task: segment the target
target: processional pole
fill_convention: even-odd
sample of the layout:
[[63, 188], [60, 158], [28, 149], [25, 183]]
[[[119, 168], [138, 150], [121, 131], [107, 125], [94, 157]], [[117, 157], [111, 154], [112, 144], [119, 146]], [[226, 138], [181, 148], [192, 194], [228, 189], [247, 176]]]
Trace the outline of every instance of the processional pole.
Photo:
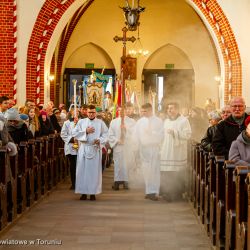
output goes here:
[[125, 105], [125, 80], [124, 73], [126, 69], [126, 42], [128, 41], [135, 42], [136, 38], [134, 36], [130, 37], [127, 37], [126, 34], [128, 30], [125, 26], [122, 30], [123, 32], [123, 36], [121, 37], [116, 36], [113, 38], [115, 42], [122, 41], [123, 45], [122, 55], [121, 62], [121, 78], [120, 76], [122, 83], [121, 108], [121, 142], [124, 142], [125, 134], [124, 123], [125, 111], [124, 113]]
[[[72, 81], [74, 89], [74, 100], [73, 98], [74, 102], [74, 122], [77, 116], [77, 112], [76, 97], [76, 87], [77, 81], [78, 80], [74, 79]], [[75, 150], [78, 150], [79, 144], [78, 146], [78, 142], [75, 138], [74, 140], [73, 147]], [[76, 123], [73, 125], [76, 126]]]
[[75, 79], [72, 80], [74, 93], [73, 99], [74, 98], [73, 100], [74, 104], [74, 116], [75, 118], [77, 113], [76, 104], [76, 88], [77, 80]]

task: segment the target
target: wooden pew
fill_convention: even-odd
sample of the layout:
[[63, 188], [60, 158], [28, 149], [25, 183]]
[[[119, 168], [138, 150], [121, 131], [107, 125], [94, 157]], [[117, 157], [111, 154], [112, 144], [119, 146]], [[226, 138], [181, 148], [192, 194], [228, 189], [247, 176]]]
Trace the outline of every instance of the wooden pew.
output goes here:
[[32, 139], [28, 141], [28, 156], [29, 154], [27, 165], [27, 181], [26, 185], [27, 193], [27, 205], [28, 207], [32, 205], [34, 203], [35, 199], [35, 166], [37, 163], [35, 162], [36, 152], [35, 146], [36, 143], [34, 139]]
[[209, 192], [210, 196], [209, 209], [210, 207], [209, 215], [210, 213], [209, 220], [209, 236], [211, 241], [213, 245], [215, 245], [216, 227], [216, 195], [215, 197], [216, 189], [216, 162], [215, 157], [212, 152], [211, 154], [210, 152], [209, 159]]
[[16, 156], [9, 156], [9, 161], [11, 172], [10, 180], [8, 181], [7, 186], [7, 203], [8, 217], [8, 221], [10, 222], [14, 220], [17, 216], [17, 185], [18, 179], [17, 181], [18, 169], [18, 154], [14, 155]]
[[7, 214], [7, 172], [8, 156], [6, 147], [0, 147], [0, 230], [1, 230], [5, 227], [6, 227], [8, 219], [6, 218], [8, 217]]
[[42, 148], [41, 165], [41, 191], [42, 195], [46, 194], [48, 190], [48, 136], [44, 136], [41, 138], [40, 139], [42, 143]]
[[18, 171], [17, 194], [17, 210], [18, 214], [19, 214], [25, 211], [27, 204], [26, 182], [27, 178], [27, 148], [28, 150], [27, 144], [28, 146], [27, 142], [22, 141], [19, 145], [18, 156]]
[[64, 148], [64, 143], [61, 137], [59, 136], [57, 137], [58, 153], [59, 161], [60, 175], [60, 179], [62, 180], [66, 178], [69, 174], [69, 166], [68, 159], [69, 158], [65, 157]]
[[203, 154], [203, 160], [205, 169], [204, 178], [204, 226], [207, 233], [209, 236], [209, 220], [210, 216], [209, 205], [210, 198], [209, 187], [210, 184], [209, 179], [209, 152], [204, 151]]
[[192, 149], [191, 154], [191, 186], [190, 184], [191, 188], [191, 192], [190, 190], [191, 196], [191, 200], [193, 203], [194, 208], [196, 208], [196, 145], [197, 143], [193, 141], [192, 142], [192, 146], [191, 144]]
[[225, 157], [223, 156], [216, 156], [216, 204], [215, 202], [216, 208], [216, 248], [219, 249], [224, 249], [225, 245], [225, 171], [224, 167], [225, 161]]
[[[42, 193], [45, 194], [48, 188], [48, 161], [50, 165], [50, 176], [51, 185], [56, 185], [60, 179], [59, 176], [65, 177], [69, 174], [68, 165], [63, 149], [63, 143], [59, 135], [49, 137], [39, 138], [35, 140], [30, 140], [27, 142], [21, 142], [18, 147], [18, 153], [16, 156], [10, 157], [5, 147], [0, 146], [0, 231], [4, 228], [18, 216], [16, 215], [25, 211], [27, 207], [33, 204], [34, 200], [38, 200]], [[60, 166], [59, 161], [63, 164]]]
[[214, 160], [214, 154], [211, 152], [209, 152], [207, 156], [206, 162], [206, 166], [205, 183], [205, 188], [204, 207], [204, 217], [206, 218], [205, 221], [205, 228], [207, 231], [208, 235], [210, 235], [210, 206], [211, 194], [212, 186], [211, 188], [211, 183], [213, 183], [211, 179], [211, 175], [213, 172], [211, 173], [211, 165], [213, 164]]
[[247, 214], [248, 212], [247, 217], [248, 217], [247, 222], [247, 230], [248, 228], [247, 233], [247, 249], [250, 250], [250, 173], [248, 173], [246, 182], [248, 186], [248, 210]]
[[42, 154], [43, 142], [42, 138], [36, 138], [35, 141], [35, 150], [36, 162], [34, 165], [34, 198], [37, 202], [38, 199], [40, 199], [42, 193], [41, 188], [42, 183], [41, 176], [41, 170]]
[[48, 154], [48, 189], [50, 189], [56, 184], [55, 175], [56, 175], [55, 170], [55, 136], [56, 135], [52, 134], [48, 136], [48, 149], [49, 147]]
[[196, 210], [199, 217], [200, 215], [200, 144], [196, 144], [195, 155], [195, 170], [196, 174], [195, 178], [195, 188], [196, 186], [195, 194], [195, 198]]
[[199, 147], [200, 159], [200, 194], [200, 219], [202, 224], [206, 223], [205, 222], [205, 198], [206, 174], [206, 158], [205, 160], [206, 151]]
[[235, 199], [236, 193], [235, 186], [235, 182], [233, 177], [233, 173], [235, 169], [236, 166], [233, 161], [225, 161], [224, 167], [225, 171], [225, 223], [225, 250], [235, 249]]
[[59, 141], [61, 138], [60, 139], [60, 134], [58, 133], [56, 134], [55, 134], [54, 151], [54, 163], [55, 175], [55, 179], [56, 183], [60, 182], [61, 179], [60, 174], [60, 164], [59, 145], [60, 145]]
[[248, 201], [248, 197], [246, 179], [249, 172], [250, 174], [250, 167], [246, 166], [237, 166], [234, 172], [235, 177], [236, 193], [236, 217], [235, 221], [236, 235], [236, 249], [239, 250], [246, 250], [247, 248], [247, 240], [246, 227], [247, 221]]

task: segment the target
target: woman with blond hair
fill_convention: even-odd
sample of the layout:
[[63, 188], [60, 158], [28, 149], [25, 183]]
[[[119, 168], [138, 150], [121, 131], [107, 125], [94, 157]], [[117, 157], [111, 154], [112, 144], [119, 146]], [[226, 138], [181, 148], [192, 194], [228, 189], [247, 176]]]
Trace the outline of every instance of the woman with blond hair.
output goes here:
[[28, 115], [29, 117], [29, 124], [28, 128], [31, 132], [34, 138], [39, 136], [40, 134], [40, 124], [37, 113], [36, 108], [33, 107], [29, 108], [26, 107], [23, 112], [23, 113]]

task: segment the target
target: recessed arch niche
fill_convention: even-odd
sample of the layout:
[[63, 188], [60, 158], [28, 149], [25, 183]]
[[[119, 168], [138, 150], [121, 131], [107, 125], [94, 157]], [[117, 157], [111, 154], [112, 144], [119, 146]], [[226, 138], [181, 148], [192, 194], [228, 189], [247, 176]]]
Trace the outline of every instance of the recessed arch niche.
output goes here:
[[109, 69], [114, 68], [114, 65], [111, 58], [110, 57], [106, 52], [106, 51], [99, 46], [93, 43], [88, 43], [76, 49], [70, 56], [65, 64], [65, 68], [84, 68], [86, 63], [94, 63], [94, 67], [97, 68], [104, 68], [102, 67], [109, 68]]
[[146, 99], [150, 100], [150, 92], [152, 91], [157, 93], [157, 99], [159, 92], [159, 78], [163, 79], [163, 98], [161, 101], [161, 106], [164, 110], [166, 103], [174, 101], [179, 103], [183, 107], [191, 107], [194, 102], [194, 70], [192, 64], [190, 60], [183, 50], [172, 44], [167, 44], [153, 52], [146, 62], [144, 66], [143, 72], [144, 80], [144, 84], [143, 88]]

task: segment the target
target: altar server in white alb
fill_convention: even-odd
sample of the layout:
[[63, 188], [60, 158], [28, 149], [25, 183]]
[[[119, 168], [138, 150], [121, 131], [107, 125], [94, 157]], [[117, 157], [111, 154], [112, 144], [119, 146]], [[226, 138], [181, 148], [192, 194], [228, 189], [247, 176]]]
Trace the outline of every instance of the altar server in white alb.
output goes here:
[[137, 122], [135, 127], [134, 136], [135, 142], [138, 144], [140, 157], [140, 163], [142, 168], [145, 184], [145, 199], [158, 200], [158, 197], [160, 185], [160, 149], [161, 143], [163, 139], [163, 121], [159, 118], [153, 115], [152, 106], [149, 102], [141, 106], [141, 113], [142, 117]]
[[102, 120], [96, 118], [96, 110], [94, 105], [89, 105], [87, 110], [87, 114], [88, 118], [83, 119], [79, 120], [77, 124], [72, 133], [73, 137], [79, 141], [79, 147], [77, 157], [76, 182], [75, 193], [79, 193], [82, 194], [80, 198], [82, 200], [86, 200], [88, 195], [90, 195], [90, 200], [94, 200], [96, 199], [95, 195], [102, 193], [102, 148], [105, 144], [107, 140], [108, 130], [105, 124]]
[[184, 185], [186, 176], [187, 158], [187, 142], [191, 135], [191, 128], [188, 119], [179, 113], [179, 105], [174, 102], [167, 105], [167, 112], [168, 118], [164, 122], [164, 140], [161, 151], [161, 193], [168, 199], [181, 198], [182, 193], [184, 192]]
[[[125, 114], [124, 118], [124, 122], [123, 126], [121, 120], [122, 122], [121, 114], [122, 108], [118, 108], [119, 117], [111, 121], [109, 129], [108, 141], [110, 145], [113, 149], [114, 171], [114, 181], [113, 190], [119, 190], [119, 184], [123, 184], [124, 189], [128, 189], [128, 184], [129, 178], [128, 176], [129, 168], [132, 168], [132, 165], [135, 164], [135, 159], [132, 140], [133, 131], [135, 124], [135, 120], [126, 116], [126, 109], [124, 110]], [[123, 137], [121, 136], [123, 132]]]
[[78, 122], [78, 117], [79, 113], [77, 109], [76, 112], [76, 116], [74, 119], [74, 108], [70, 110], [71, 117], [63, 123], [63, 124], [60, 135], [64, 142], [64, 150], [65, 154], [69, 160], [70, 167], [71, 185], [70, 189], [75, 189], [76, 170], [77, 152], [77, 146], [79, 147], [77, 140], [76, 141], [72, 135], [72, 131], [75, 127], [77, 122]]

